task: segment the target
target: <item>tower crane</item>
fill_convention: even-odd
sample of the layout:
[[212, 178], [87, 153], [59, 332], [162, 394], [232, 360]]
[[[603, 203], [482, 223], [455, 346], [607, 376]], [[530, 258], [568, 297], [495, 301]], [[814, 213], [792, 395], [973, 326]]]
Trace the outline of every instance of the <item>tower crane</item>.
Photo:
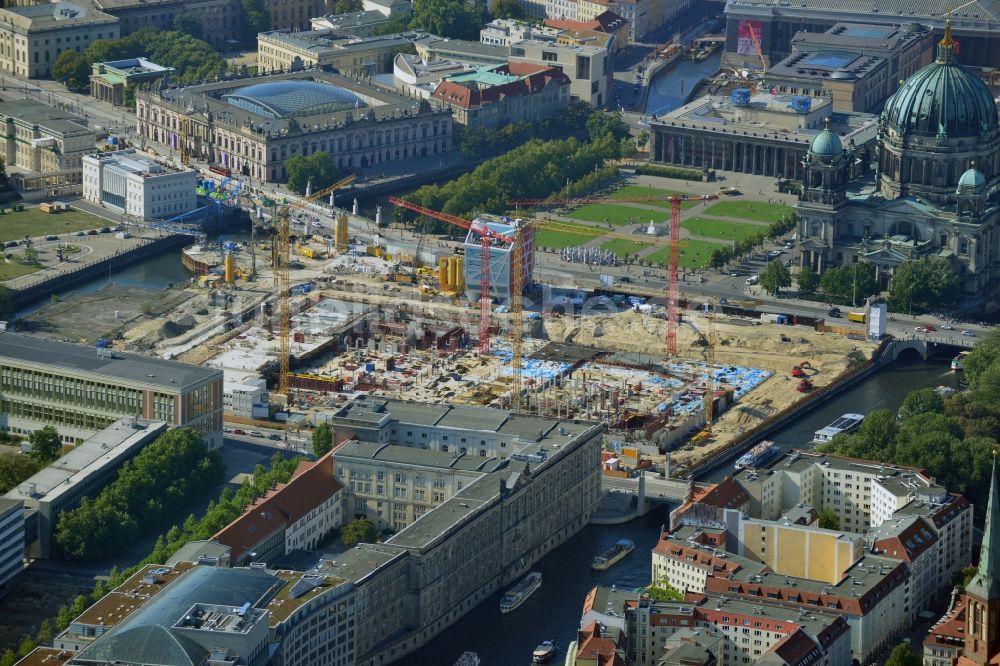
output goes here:
[[715, 322], [711, 299], [707, 299], [705, 307], [706, 321], [706, 368], [704, 404], [705, 425], [704, 432], [710, 438], [712, 431], [712, 425], [714, 413], [714, 378], [715, 350]]
[[494, 240], [512, 244], [512, 271], [516, 256], [517, 237], [512, 237], [493, 231], [485, 224], [476, 224], [459, 217], [432, 210], [396, 197], [390, 197], [390, 202], [394, 205], [447, 223], [467, 230], [471, 230], [480, 234], [482, 251], [480, 275], [480, 310], [479, 333], [479, 350], [482, 355], [488, 353], [490, 348], [489, 321], [491, 306], [491, 299], [489, 294], [490, 282], [490, 248]]
[[287, 398], [290, 394], [290, 346], [291, 324], [289, 271], [291, 209], [303, 207], [327, 195], [356, 181], [356, 176], [352, 174], [328, 187], [307, 196], [302, 201], [283, 205], [279, 210], [275, 219], [276, 240], [272, 243], [272, 253], [275, 293], [278, 303], [279, 337], [279, 367], [278, 392]]

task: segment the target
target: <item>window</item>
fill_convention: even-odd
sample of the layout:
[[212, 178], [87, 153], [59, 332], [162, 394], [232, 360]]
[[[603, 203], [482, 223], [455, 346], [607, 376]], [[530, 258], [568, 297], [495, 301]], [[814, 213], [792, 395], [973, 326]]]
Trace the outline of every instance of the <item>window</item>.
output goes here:
[[548, 62], [554, 62], [558, 61], [558, 57], [557, 53], [553, 52], [543, 51], [542, 54], [542, 60]]

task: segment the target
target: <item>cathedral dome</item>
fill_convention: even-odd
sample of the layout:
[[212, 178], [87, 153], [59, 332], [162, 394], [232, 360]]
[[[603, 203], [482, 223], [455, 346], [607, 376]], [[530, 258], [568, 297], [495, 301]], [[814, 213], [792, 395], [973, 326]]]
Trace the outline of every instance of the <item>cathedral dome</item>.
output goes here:
[[953, 53], [954, 44], [949, 23], [941, 43], [937, 60], [914, 73], [887, 101], [883, 117], [888, 128], [905, 135], [914, 134], [949, 138], [962, 137], [976, 137], [997, 127], [998, 119], [997, 107], [992, 95], [983, 81], [956, 62]]
[[812, 140], [809, 151], [812, 155], [819, 156], [829, 156], [831, 157], [839, 155], [843, 152], [843, 147], [839, 136], [834, 132], [829, 129], [829, 119], [825, 119], [826, 127]]
[[973, 166], [963, 173], [958, 182], [958, 187], [966, 187], [977, 188], [986, 184], [987, 180], [984, 174]]

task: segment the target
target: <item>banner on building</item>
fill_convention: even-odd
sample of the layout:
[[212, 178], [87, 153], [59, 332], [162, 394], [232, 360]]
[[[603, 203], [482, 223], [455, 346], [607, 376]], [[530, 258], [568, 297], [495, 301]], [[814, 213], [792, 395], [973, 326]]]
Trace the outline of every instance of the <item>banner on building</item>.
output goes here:
[[761, 48], [762, 22], [753, 20], [741, 20], [738, 25], [738, 34], [737, 53], [741, 55], [756, 55], [761, 53]]

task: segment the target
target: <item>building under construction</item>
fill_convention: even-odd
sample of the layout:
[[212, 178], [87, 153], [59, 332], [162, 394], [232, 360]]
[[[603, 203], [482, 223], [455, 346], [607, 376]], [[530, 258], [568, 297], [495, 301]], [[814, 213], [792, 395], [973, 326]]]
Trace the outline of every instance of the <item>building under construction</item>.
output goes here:
[[483, 232], [486, 228], [489, 241], [489, 275], [490, 295], [493, 300], [500, 303], [509, 303], [514, 282], [511, 270], [512, 249], [515, 239], [521, 246], [523, 285], [527, 286], [531, 284], [534, 266], [534, 228], [529, 225], [522, 225], [520, 220], [500, 219], [480, 217], [473, 221], [464, 243], [465, 261], [465, 285], [467, 298], [471, 301], [479, 301], [481, 294], [481, 284], [483, 257]]

